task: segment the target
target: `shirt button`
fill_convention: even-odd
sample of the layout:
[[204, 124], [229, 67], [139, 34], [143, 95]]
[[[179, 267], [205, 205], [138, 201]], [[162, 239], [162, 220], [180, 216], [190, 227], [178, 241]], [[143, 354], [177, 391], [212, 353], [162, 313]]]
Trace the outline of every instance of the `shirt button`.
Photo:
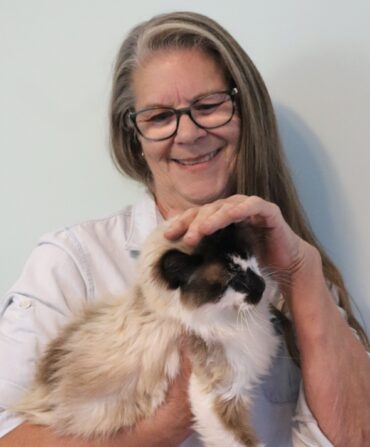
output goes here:
[[27, 309], [27, 308], [31, 307], [32, 303], [30, 299], [26, 298], [22, 298], [19, 303], [19, 307], [23, 309]]

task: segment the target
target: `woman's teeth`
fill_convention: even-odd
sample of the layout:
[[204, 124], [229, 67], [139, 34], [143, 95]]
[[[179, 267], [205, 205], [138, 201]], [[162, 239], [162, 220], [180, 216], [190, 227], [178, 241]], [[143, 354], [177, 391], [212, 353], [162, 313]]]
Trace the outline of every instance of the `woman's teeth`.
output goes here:
[[199, 163], [203, 163], [209, 161], [215, 157], [220, 151], [222, 149], [218, 149], [204, 156], [203, 156], [191, 159], [182, 159], [184, 160], [176, 159], [172, 159], [175, 161], [180, 164], [185, 165], [194, 165]]

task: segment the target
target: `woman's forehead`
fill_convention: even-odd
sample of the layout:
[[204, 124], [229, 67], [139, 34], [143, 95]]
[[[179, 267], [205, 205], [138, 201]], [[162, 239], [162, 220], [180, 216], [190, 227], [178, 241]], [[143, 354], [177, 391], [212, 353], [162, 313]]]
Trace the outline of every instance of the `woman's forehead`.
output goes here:
[[135, 108], [139, 109], [148, 107], [163, 106], [176, 107], [185, 106], [200, 96], [227, 88], [226, 81], [222, 68], [210, 55], [199, 49], [172, 49], [170, 50], [158, 50], [147, 57], [136, 69], [133, 76], [133, 88], [135, 99]]

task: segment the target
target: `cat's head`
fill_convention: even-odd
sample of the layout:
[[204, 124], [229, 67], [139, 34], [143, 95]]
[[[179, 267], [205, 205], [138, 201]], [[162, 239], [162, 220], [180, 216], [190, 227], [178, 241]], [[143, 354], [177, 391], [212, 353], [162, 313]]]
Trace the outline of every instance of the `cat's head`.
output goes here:
[[233, 224], [209, 236], [204, 237], [196, 248], [189, 248], [182, 241], [170, 242], [163, 237], [163, 229], [156, 232], [149, 240], [141, 255], [141, 277], [139, 281], [150, 306], [165, 315], [170, 315], [178, 318], [190, 324], [201, 320], [203, 324], [214, 319], [214, 323], [221, 319], [228, 318], [232, 320], [237, 317], [241, 310], [249, 312], [261, 305], [265, 294], [266, 280], [262, 274], [253, 251], [257, 240], [255, 233], [250, 227], [242, 226]]

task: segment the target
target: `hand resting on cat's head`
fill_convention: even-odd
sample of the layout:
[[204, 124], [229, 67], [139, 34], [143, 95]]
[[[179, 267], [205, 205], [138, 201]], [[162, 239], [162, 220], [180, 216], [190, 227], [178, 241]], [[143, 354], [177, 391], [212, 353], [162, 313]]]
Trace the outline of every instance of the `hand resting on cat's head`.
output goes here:
[[253, 252], [254, 236], [251, 229], [244, 226], [231, 225], [203, 239], [193, 249], [180, 240], [171, 242], [163, 236], [164, 227], [157, 229], [147, 240], [140, 255], [138, 283], [119, 298], [106, 299], [94, 304], [61, 331], [60, 335], [50, 343], [39, 362], [34, 383], [30, 391], [16, 408], [17, 412], [33, 423], [48, 425], [63, 434], [72, 434], [86, 438], [109, 437], [122, 429], [134, 426], [141, 420], [152, 417], [165, 401], [169, 385], [178, 374], [180, 366], [180, 344], [185, 334], [189, 341], [189, 353], [192, 369], [189, 386], [189, 397], [194, 419], [194, 427], [206, 446], [254, 447], [258, 443], [248, 420], [253, 387], [268, 370], [279, 343], [271, 322], [270, 306], [275, 290], [269, 279], [262, 274]]

